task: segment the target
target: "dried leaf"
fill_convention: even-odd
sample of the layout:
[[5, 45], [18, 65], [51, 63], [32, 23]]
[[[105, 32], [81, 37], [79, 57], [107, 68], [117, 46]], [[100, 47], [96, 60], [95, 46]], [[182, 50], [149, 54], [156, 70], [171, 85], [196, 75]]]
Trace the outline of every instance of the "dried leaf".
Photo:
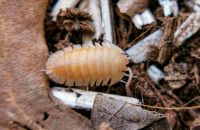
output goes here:
[[1, 31], [0, 40], [0, 73], [1, 71], [0, 78], [0, 103], [0, 129], [26, 129], [39, 130], [46, 129], [51, 130], [60, 129], [58, 130], [66, 129], [90, 129], [90, 122], [86, 119], [78, 114], [67, 108], [63, 111], [58, 109], [53, 102], [49, 99], [47, 78], [41, 70], [44, 68], [45, 63], [48, 56], [48, 52], [45, 43], [43, 28], [43, 24], [46, 8], [48, 4], [48, 0], [41, 0], [37, 1], [33, 0], [25, 1], [27, 0], [13, 1], [2, 0], [0, 3], [0, 33]]
[[80, 10], [77, 8], [68, 8], [65, 10], [61, 10], [58, 15], [57, 17], [57, 21], [58, 25], [62, 28], [64, 28], [68, 31], [81, 31], [87, 33], [94, 33], [95, 29], [94, 30], [94, 26], [92, 22], [92, 18], [90, 14], [84, 11]]
[[[130, 130], [135, 130], [143, 128], [159, 120], [163, 120], [166, 118], [161, 114], [154, 112], [150, 112], [152, 111], [145, 110], [140, 107], [135, 106], [122, 101], [109, 98], [105, 97], [101, 95], [97, 95], [95, 100], [94, 107], [92, 111], [92, 115], [91, 120], [92, 118], [92, 124], [95, 129], [99, 129], [99, 126], [104, 122], [109, 123], [111, 128], [112, 128], [115, 130], [119, 130], [123, 129]], [[165, 125], [162, 125], [163, 129], [164, 130], [168, 130], [168, 123], [165, 121], [164, 121]], [[156, 125], [159, 127], [159, 124]]]

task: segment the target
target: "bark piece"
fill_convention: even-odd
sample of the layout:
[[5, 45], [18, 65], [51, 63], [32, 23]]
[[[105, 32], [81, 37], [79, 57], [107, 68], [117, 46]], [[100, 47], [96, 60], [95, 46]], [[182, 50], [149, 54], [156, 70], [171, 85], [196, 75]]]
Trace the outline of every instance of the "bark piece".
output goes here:
[[162, 30], [160, 29], [159, 29], [148, 36], [134, 45], [126, 51], [126, 52], [134, 63], [140, 63], [145, 61], [148, 60], [148, 56], [149, 56], [148, 54], [152, 46], [153, 45], [159, 48], [160, 46], [160, 41], [163, 34]]
[[149, 68], [147, 69], [147, 73], [151, 80], [155, 82], [153, 83], [159, 84], [159, 80], [160, 82], [163, 78], [164, 80], [165, 74], [164, 76], [164, 72], [154, 65], [153, 65], [149, 66]]
[[156, 22], [156, 18], [155, 20], [154, 16], [149, 9], [147, 9], [142, 12], [142, 13], [134, 15], [135, 16], [131, 18], [133, 22], [138, 29], [142, 29], [142, 26], [153, 23], [154, 22]]
[[[104, 122], [109, 123], [111, 128], [117, 130], [125, 129], [128, 130], [135, 130], [143, 128], [159, 120], [162, 120], [163, 124], [162, 124], [162, 129], [164, 130], [168, 130], [169, 127], [165, 117], [161, 114], [142, 109], [143, 108], [139, 107], [129, 104], [126, 102], [121, 101], [110, 98], [105, 97], [101, 95], [97, 95], [95, 99], [95, 102], [94, 107], [92, 111], [92, 117], [91, 115], [92, 123], [92, 124], [95, 129], [99, 129], [99, 126]], [[160, 124], [157, 124], [157, 125], [152, 128], [156, 128], [161, 127]]]
[[197, 32], [200, 28], [200, 16], [199, 12], [194, 12], [192, 13], [191, 13], [189, 17], [185, 20], [179, 28], [177, 28], [176, 32], [174, 34], [174, 45], [176, 46], [180, 46], [185, 40], [189, 38]]
[[60, 129], [58, 130], [67, 129], [90, 129], [90, 123], [88, 120], [72, 111], [71, 109], [67, 108], [63, 111], [59, 110], [53, 103], [49, 98], [49, 92], [47, 80], [45, 73], [41, 71], [44, 67], [46, 60], [48, 56], [48, 52], [47, 48], [45, 44], [43, 23], [46, 9], [48, 2], [47, 0], [41, 0], [37, 1], [33, 0], [25, 1], [27, 0], [14, 1], [8, 0], [0, 0], [0, 33], [1, 31], [0, 40], [0, 84], [0, 116], [0, 128], [5, 129], [28, 129], [37, 130], [46, 129], [51, 130]]
[[163, 11], [165, 16], [169, 16], [173, 14], [173, 16], [178, 16], [179, 12], [179, 10], [177, 0], [158, 0], [159, 4], [163, 7]]
[[137, 14], [143, 12], [148, 6], [148, 2], [150, 1], [146, 0], [120, 0], [117, 4], [118, 7], [121, 13], [124, 13], [130, 16], [131, 17], [132, 17]]
[[141, 29], [142, 27], [142, 26], [153, 23], [153, 22], [157, 22], [156, 21], [153, 15], [149, 9], [147, 9], [149, 2], [149, 0], [120, 0], [117, 4], [118, 7], [121, 13], [125, 14], [131, 17], [133, 23], [135, 24], [136, 28]]
[[165, 30], [160, 42], [161, 42], [160, 44], [161, 46], [158, 57], [157, 59], [158, 63], [163, 64], [169, 57], [173, 49], [173, 43], [172, 45], [173, 37], [173, 36], [175, 29], [174, 29], [176, 24], [175, 23], [175, 18], [168, 18], [166, 23]]

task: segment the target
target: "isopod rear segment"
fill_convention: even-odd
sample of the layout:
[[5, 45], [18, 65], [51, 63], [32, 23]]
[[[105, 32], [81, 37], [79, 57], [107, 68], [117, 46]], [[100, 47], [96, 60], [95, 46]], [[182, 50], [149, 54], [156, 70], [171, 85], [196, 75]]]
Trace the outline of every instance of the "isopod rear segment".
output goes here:
[[[46, 63], [46, 73], [49, 77], [51, 79], [57, 83], [62, 84], [64, 84], [68, 86], [89, 86], [87, 85], [94, 86], [98, 86], [101, 84], [103, 85], [112, 85], [116, 83], [121, 80], [124, 75], [124, 71], [127, 71], [128, 58], [124, 53], [124, 51], [115, 45], [114, 44], [102, 43], [102, 46], [98, 43], [94, 44], [96, 45], [90, 44], [76, 45], [72, 47], [68, 47], [63, 50], [61, 50], [51, 55]], [[110, 84], [108, 84], [110, 79]]]

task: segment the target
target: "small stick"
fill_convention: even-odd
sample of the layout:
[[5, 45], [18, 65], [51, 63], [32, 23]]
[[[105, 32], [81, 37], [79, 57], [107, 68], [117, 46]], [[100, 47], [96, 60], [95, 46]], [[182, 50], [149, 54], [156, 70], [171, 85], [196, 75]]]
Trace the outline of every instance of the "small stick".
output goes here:
[[174, 26], [175, 24], [176, 26], [175, 18], [170, 18], [166, 19], [166, 21], [167, 22], [165, 26], [165, 30], [160, 42], [161, 42], [160, 45], [161, 45], [158, 57], [157, 58], [158, 63], [163, 64], [170, 56], [172, 52], [173, 48], [172, 44], [174, 31], [175, 31]]
[[152, 65], [147, 69], [147, 73], [151, 80], [155, 82], [156, 84], [160, 84], [159, 83], [160, 80], [164, 79], [165, 76], [163, 71], [162, 71], [154, 65]]
[[87, 109], [91, 110], [93, 107], [94, 102], [97, 95], [97, 94], [101, 94], [108, 97], [113, 98], [117, 100], [121, 100], [127, 102], [131, 104], [138, 104], [140, 103], [138, 99], [134, 98], [127, 97], [110, 94], [87, 91], [76, 89], [69, 89], [71, 90], [64, 88], [58, 87], [54, 87], [51, 89], [51, 93], [50, 95], [54, 102], [59, 104], [62, 105], [71, 106], [69, 107], [80, 109]]
[[176, 111], [189, 110], [200, 109], [200, 105], [188, 107], [161, 107], [146, 105], [141, 104], [139, 105], [134, 105], [136, 106], [140, 106], [144, 107], [157, 109], [168, 110], [178, 110]]
[[159, 4], [163, 7], [164, 16], [171, 16], [169, 15], [173, 14], [173, 16], [178, 16], [179, 10], [177, 0], [158, 0]]
[[145, 9], [147, 10], [143, 10], [145, 11], [140, 14], [136, 14], [133, 18], [132, 16], [132, 20], [135, 25], [138, 29], [142, 29], [142, 26], [150, 24], [157, 21], [155, 20], [154, 16], [149, 9]]
[[102, 23], [104, 31], [104, 39], [110, 42], [111, 43], [113, 43], [113, 38], [111, 20], [110, 3], [109, 5], [110, 0], [100, 0], [101, 13], [102, 17]]
[[131, 45], [141, 37], [143, 36], [152, 29], [152, 26], [149, 27], [149, 28], [142, 33], [132, 41], [129, 43]]

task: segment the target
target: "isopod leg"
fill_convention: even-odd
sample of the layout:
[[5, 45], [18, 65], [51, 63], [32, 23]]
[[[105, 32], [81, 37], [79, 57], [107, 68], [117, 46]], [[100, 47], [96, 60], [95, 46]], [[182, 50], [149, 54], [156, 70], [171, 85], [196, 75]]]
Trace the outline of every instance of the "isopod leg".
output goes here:
[[131, 82], [133, 76], [131, 68], [128, 67], [127, 69], [129, 72], [129, 78], [125, 86], [126, 91], [127, 95], [128, 96], [132, 97], [133, 95], [131, 91], [129, 86]]

